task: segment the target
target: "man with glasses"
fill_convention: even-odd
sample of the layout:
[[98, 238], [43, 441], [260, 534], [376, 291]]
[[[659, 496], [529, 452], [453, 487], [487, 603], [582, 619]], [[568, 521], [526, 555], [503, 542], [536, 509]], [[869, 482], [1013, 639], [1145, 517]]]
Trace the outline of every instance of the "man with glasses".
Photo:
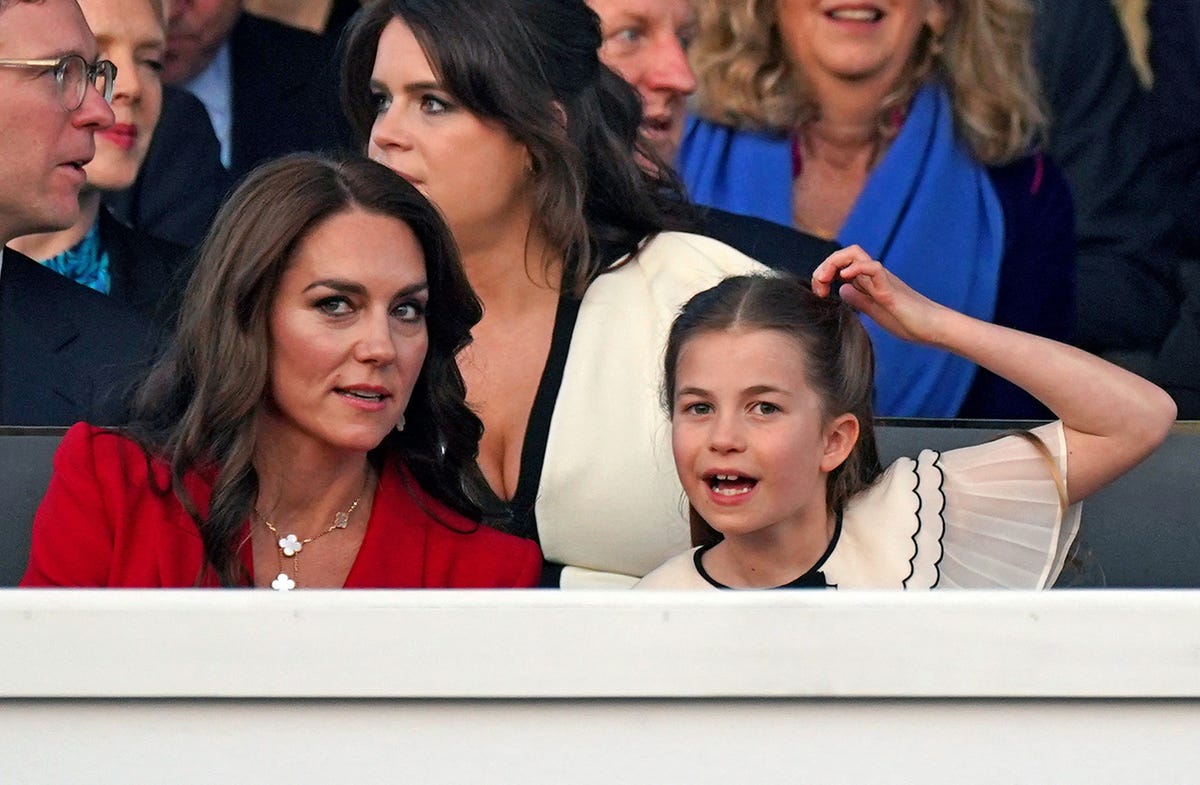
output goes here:
[[[115, 121], [106, 99], [111, 96], [116, 70], [110, 62], [97, 60], [97, 45], [75, 0], [0, 0], [0, 246], [21, 235], [64, 229], [77, 219], [79, 192], [85, 181], [83, 167], [94, 155], [94, 133]], [[133, 314], [105, 297], [44, 268], [9, 248], [0, 249], [0, 425], [65, 425], [85, 417], [100, 422], [116, 420], [122, 408], [110, 389], [143, 357], [151, 336], [149, 327]]]

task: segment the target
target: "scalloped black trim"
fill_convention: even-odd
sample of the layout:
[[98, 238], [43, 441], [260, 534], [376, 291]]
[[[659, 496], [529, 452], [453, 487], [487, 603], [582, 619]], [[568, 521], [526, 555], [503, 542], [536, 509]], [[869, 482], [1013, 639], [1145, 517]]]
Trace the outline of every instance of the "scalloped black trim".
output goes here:
[[919, 552], [919, 548], [917, 544], [917, 537], [921, 530], [921, 512], [923, 508], [923, 500], [919, 492], [920, 484], [920, 475], [918, 470], [920, 465], [919, 454], [917, 458], [913, 460], [912, 469], [915, 481], [911, 491], [917, 500], [917, 508], [914, 514], [916, 527], [910, 538], [913, 546], [913, 552], [909, 560], [910, 569], [908, 574], [902, 581], [902, 588], [907, 589], [909, 581], [915, 573], [915, 560]]
[[941, 506], [938, 511], [938, 515], [941, 522], [941, 533], [938, 538], [938, 543], [940, 554], [934, 565], [936, 576], [935, 580], [930, 588], [937, 588], [940, 583], [941, 574], [940, 565], [945, 556], [944, 538], [946, 534], [947, 528], [944, 512], [946, 505], [946, 497], [944, 492], [945, 474], [939, 463], [943, 453], [935, 450], [936, 454], [933, 464], [939, 474], [938, 492], [941, 499]]
[[[941, 524], [941, 532], [938, 537], [938, 543], [940, 554], [934, 564], [936, 576], [934, 581], [930, 588], [936, 588], [940, 582], [940, 564], [945, 555], [944, 539], [946, 532], [946, 524], [944, 516], [946, 501], [944, 490], [945, 474], [939, 463], [943, 452], [934, 450], [927, 450], [935, 455], [931, 465], [939, 472], [939, 480], [937, 491], [941, 500], [941, 505], [937, 513]], [[913, 462], [913, 471], [915, 482], [912, 491], [917, 498], [918, 504], [915, 514], [917, 526], [910, 538], [913, 543], [913, 554], [909, 561], [910, 569], [908, 576], [902, 581], [903, 588], [908, 590], [908, 583], [915, 573], [915, 561], [919, 554], [919, 547], [917, 543], [917, 538], [922, 529], [921, 514], [923, 507], [924, 499], [919, 491], [921, 486], [921, 476], [918, 470], [921, 464], [921, 453]]]

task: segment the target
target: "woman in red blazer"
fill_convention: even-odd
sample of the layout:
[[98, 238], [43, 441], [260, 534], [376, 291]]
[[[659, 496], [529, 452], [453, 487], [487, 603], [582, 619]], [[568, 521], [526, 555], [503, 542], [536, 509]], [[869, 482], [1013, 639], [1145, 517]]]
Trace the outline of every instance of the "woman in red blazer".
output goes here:
[[412, 186], [378, 163], [296, 156], [265, 166], [251, 175], [221, 210], [198, 260], [182, 309], [176, 342], [138, 392], [132, 424], [116, 432], [79, 424], [69, 431], [56, 456], [51, 484], [35, 518], [30, 562], [22, 586], [256, 586], [287, 590], [297, 587], [507, 587], [535, 585], [542, 563], [536, 544], [479, 525], [477, 450], [482, 425], [466, 404], [456, 358], [482, 314], [440, 216]]

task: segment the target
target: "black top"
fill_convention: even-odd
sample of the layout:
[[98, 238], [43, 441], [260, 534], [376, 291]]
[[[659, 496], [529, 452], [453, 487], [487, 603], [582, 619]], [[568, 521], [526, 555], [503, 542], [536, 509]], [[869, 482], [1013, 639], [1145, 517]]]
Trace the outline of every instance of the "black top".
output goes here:
[[[805, 572], [800, 576], [784, 584], [769, 588], [776, 589], [813, 589], [837, 588], [835, 584], [830, 584], [821, 570], [838, 543], [842, 529], [842, 513], [838, 510], [833, 537], [822, 556]], [[698, 548], [694, 553], [694, 562], [696, 570], [704, 580], [714, 587], [721, 589], [733, 589], [715, 580], [705, 569], [702, 562], [704, 554], [711, 550], [714, 544], [709, 544]]]

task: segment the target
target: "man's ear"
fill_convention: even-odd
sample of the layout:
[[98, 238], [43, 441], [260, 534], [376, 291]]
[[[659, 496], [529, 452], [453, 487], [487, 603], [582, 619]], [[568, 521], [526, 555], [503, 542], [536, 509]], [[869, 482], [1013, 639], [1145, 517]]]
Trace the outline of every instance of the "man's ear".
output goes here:
[[822, 471], [831, 472], [842, 464], [850, 455], [857, 443], [860, 433], [860, 427], [857, 417], [849, 412], [835, 418], [825, 427], [824, 436], [824, 450], [820, 466]]
[[950, 18], [951, 11], [949, 7], [949, 0], [933, 0], [931, 7], [925, 18], [925, 23], [931, 30], [935, 38], [940, 38], [945, 34]]

